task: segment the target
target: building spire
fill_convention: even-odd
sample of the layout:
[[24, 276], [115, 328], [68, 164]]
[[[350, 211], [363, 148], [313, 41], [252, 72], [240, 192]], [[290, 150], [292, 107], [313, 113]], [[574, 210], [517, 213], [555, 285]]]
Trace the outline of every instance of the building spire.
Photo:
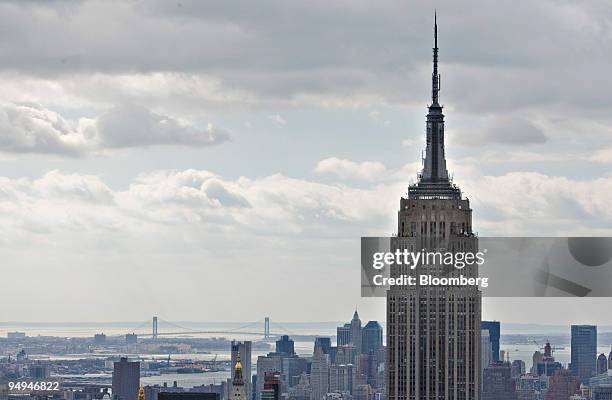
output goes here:
[[241, 361], [240, 354], [237, 354], [235, 366], [234, 371], [234, 375], [232, 383], [235, 385], [239, 386], [244, 385], [243, 375], [242, 370], [242, 365]]
[[437, 13], [438, 12], [434, 11], [434, 36], [433, 59], [432, 87], [432, 105], [439, 105], [438, 99], [439, 101], [440, 80], [440, 76], [438, 72], [438, 56], [437, 33]]
[[423, 169], [420, 178], [420, 183], [433, 183], [437, 185], [443, 184], [445, 191], [450, 182], [446, 164], [444, 146], [444, 116], [442, 112], [442, 107], [439, 103], [440, 77], [438, 70], [438, 54], [437, 31], [437, 12], [434, 15], [434, 36], [433, 59], [432, 86], [432, 104], [428, 107], [429, 111], [427, 115], [426, 132], [426, 147], [425, 156], [423, 160]]

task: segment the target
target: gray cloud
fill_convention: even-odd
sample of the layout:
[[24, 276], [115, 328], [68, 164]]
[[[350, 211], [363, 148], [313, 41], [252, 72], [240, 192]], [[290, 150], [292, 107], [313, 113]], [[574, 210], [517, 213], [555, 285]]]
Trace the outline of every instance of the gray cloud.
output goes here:
[[209, 124], [205, 130], [196, 128], [188, 122], [154, 113], [142, 106], [128, 105], [126, 106], [116, 107], [98, 117], [96, 121], [97, 135], [102, 147], [131, 147], [147, 145], [177, 145], [206, 146], [220, 143], [229, 139], [228, 133]]
[[532, 144], [540, 144], [545, 143], [548, 139], [543, 130], [524, 118], [511, 116], [503, 116], [501, 117], [490, 117], [485, 120], [481, 127], [476, 124], [472, 127], [459, 130], [453, 141], [460, 145], [476, 145], [499, 144], [522, 146]]
[[536, 143], [545, 143], [548, 139], [542, 130], [529, 121], [521, 118], [515, 118], [509, 117], [507, 118], [498, 118], [493, 121], [484, 132], [484, 135], [492, 141], [505, 144], [522, 145]]
[[55, 112], [36, 104], [0, 104], [0, 151], [16, 153], [41, 153], [67, 155], [82, 155], [86, 153], [105, 149], [159, 145], [173, 145], [206, 146], [217, 144], [229, 139], [229, 133], [210, 124], [204, 129], [197, 128], [186, 121], [153, 112], [142, 106], [128, 105], [115, 107], [93, 119], [82, 118], [78, 120], [70, 120]]
[[[57, 78], [73, 74], [155, 73], [165, 71], [207, 75], [218, 79], [223, 91], [243, 90], [265, 100], [285, 100], [312, 94], [342, 96], [375, 95], [391, 102], [415, 102], [414, 93], [427, 93], [430, 58], [432, 8], [429, 3], [378, 2], [374, 8], [370, 2], [326, 2], [288, 3], [271, 0], [238, 6], [221, 1], [211, 2], [184, 1], [177, 3], [161, 1], [146, 2], [107, 2], [99, 1], [67, 2], [3, 3], [0, 7], [0, 23], [4, 28], [0, 43], [1, 69]], [[549, 107], [600, 110], [600, 118], [609, 107], [612, 82], [604, 77], [612, 60], [612, 42], [602, 39], [610, 36], [612, 9], [609, 2], [569, 3], [547, 0], [536, 4], [528, 1], [497, 3], [471, 1], [459, 4], [449, 1], [438, 4], [443, 84], [442, 99], [464, 111], [518, 110], [535, 104]]]

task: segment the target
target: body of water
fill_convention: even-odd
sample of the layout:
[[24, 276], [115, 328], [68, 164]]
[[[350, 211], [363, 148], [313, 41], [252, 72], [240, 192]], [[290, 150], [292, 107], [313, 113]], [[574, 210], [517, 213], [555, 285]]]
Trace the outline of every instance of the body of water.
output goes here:
[[[19, 331], [24, 332], [29, 336], [90, 337], [97, 333], [103, 332], [108, 336], [117, 336], [132, 332], [144, 334], [149, 333], [150, 326], [142, 327], [138, 329], [130, 329], [138, 325], [133, 323], [95, 324], [91, 323], [79, 324], [5, 324], [0, 325], [0, 336], [6, 336], [7, 332]], [[180, 387], [191, 387], [199, 385], [217, 384], [231, 377], [229, 371], [219, 371], [196, 374], [167, 374], [142, 378], [143, 384], [157, 384], [162, 385], [166, 382], [170, 387], [175, 380]], [[316, 323], [314, 327], [307, 324], [284, 324], [287, 329], [283, 334], [294, 335], [304, 335], [335, 336], [335, 329], [340, 323]], [[501, 350], [507, 351], [510, 361], [519, 359], [525, 362], [527, 370], [531, 369], [533, 353], [537, 350], [541, 351], [536, 344], [516, 344], [504, 343], [502, 337]], [[262, 331], [262, 336], [244, 335], [239, 333], [217, 334], [190, 334], [189, 337], [206, 338], [223, 337], [229, 340], [249, 340], [254, 341], [261, 340], [263, 336], [263, 324], [249, 328], [249, 331]], [[171, 354], [171, 359], [211, 360], [216, 356], [218, 360], [230, 360], [230, 350], [226, 350], [212, 350], [207, 354]], [[192, 329], [221, 331], [225, 330], [230, 331], [245, 325], [244, 323], [184, 323], [186, 327]], [[106, 357], [115, 356], [119, 354], [93, 354], [88, 353], [57, 356], [36, 355], [35, 358], [62, 359], [74, 359], [94, 357]], [[554, 344], [563, 347], [553, 352], [555, 359], [566, 366], [570, 362], [571, 352], [569, 344]], [[313, 341], [295, 341], [295, 352], [303, 356], [311, 356], [314, 348]], [[167, 354], [133, 354], [129, 356], [151, 359], [162, 360], [167, 359]], [[264, 354], [268, 351], [254, 350], [252, 354], [252, 367], [255, 374], [257, 357]], [[609, 354], [612, 344], [603, 344], [597, 348], [599, 353]]]

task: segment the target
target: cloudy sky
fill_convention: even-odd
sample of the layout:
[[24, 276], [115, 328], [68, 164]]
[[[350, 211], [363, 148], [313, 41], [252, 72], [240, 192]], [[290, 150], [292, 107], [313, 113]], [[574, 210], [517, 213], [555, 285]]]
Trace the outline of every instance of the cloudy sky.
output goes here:
[[[0, 254], [3, 270], [2, 319], [6, 321], [144, 321], [155, 313], [167, 320], [258, 320], [269, 314], [276, 321], [321, 321], [349, 319], [356, 305], [364, 319], [384, 318], [384, 301], [359, 298], [359, 236], [384, 236], [393, 232], [399, 200], [419, 169], [424, 140], [424, 117], [430, 93], [433, 6], [438, 10], [442, 92], [447, 124], [447, 155], [453, 177], [473, 203], [475, 229], [483, 236], [612, 235], [612, 78], [612, 3], [605, 1], [414, 2], [386, 1], [232, 2], [160, 1], [8, 1], [0, 3]], [[612, 324], [611, 301], [525, 301], [485, 300], [483, 317], [512, 322], [592, 322]]]

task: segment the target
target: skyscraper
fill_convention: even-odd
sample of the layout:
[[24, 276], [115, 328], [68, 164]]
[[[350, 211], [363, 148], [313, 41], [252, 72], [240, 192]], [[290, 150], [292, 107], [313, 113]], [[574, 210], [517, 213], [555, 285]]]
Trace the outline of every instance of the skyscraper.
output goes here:
[[340, 393], [345, 392], [352, 394], [355, 387], [356, 379], [356, 367], [352, 364], [342, 364], [338, 365], [332, 365], [329, 369], [329, 392], [336, 392]]
[[[485, 329], [481, 329], [481, 370], [484, 374], [484, 369], [493, 363], [492, 357], [491, 344], [489, 335], [489, 331]], [[481, 381], [481, 390], [482, 388], [482, 379]]]
[[[549, 377], [554, 375], [557, 370], [563, 368], [560, 362], [556, 362], [552, 352], [552, 347], [548, 341], [544, 348], [544, 354], [539, 356], [539, 360], [536, 366], [535, 373], [540, 376], [544, 375]], [[534, 356], [534, 363], [535, 361], [535, 354]]]
[[318, 343], [321, 347], [324, 353], [329, 355], [331, 350], [331, 338], [327, 337], [318, 337], [316, 338], [315, 339], [315, 344], [317, 344]]
[[281, 382], [279, 373], [266, 373], [264, 376], [264, 384], [263, 389], [261, 395], [261, 400], [280, 400], [281, 396]]
[[281, 353], [287, 355], [293, 355], [295, 354], [294, 347], [294, 341], [290, 339], [288, 335], [283, 335], [280, 339], [276, 341], [276, 351], [277, 353]]
[[594, 400], [604, 400], [611, 399], [612, 397], [612, 385], [604, 385], [602, 386], [596, 386], [592, 387], [590, 391], [591, 393], [591, 399]]
[[362, 353], [367, 354], [376, 353], [382, 347], [383, 343], [382, 337], [383, 333], [382, 327], [380, 325], [377, 321], [369, 321], [362, 330]]
[[240, 359], [240, 364], [242, 368], [242, 374], [244, 383], [244, 387], [246, 395], [250, 400], [252, 390], [251, 387], [251, 377], [252, 373], [251, 360], [252, 355], [251, 351], [252, 343], [251, 341], [245, 341], [241, 342], [232, 340], [231, 345], [231, 377], [234, 377], [235, 373], [235, 369], [238, 359]]
[[[389, 400], [474, 400], [480, 397], [480, 349], [481, 293], [476, 286], [406, 286], [392, 286], [387, 293], [387, 388]], [[398, 235], [391, 240], [391, 252], [406, 249], [411, 252], [444, 250], [450, 252], [477, 252], [477, 240], [472, 231], [472, 213], [468, 198], [463, 198], [459, 188], [452, 183], [446, 168], [444, 136], [444, 117], [439, 100], [439, 87], [437, 33], [437, 23], [434, 23], [433, 71], [432, 76], [432, 100], [426, 120], [426, 148], [422, 171], [417, 183], [409, 186], [407, 197], [400, 198], [400, 209], [398, 213]], [[405, 265], [393, 264], [390, 272], [392, 277], [427, 275], [438, 277], [477, 277], [476, 265], [468, 266], [461, 271], [436, 264], [418, 266], [415, 270]]]
[[357, 355], [362, 351], [362, 325], [357, 310], [355, 310], [353, 317], [350, 323], [351, 344], [355, 347]]
[[257, 360], [257, 372], [256, 395], [256, 399], [260, 400], [264, 385], [265, 381], [264, 380], [266, 373], [278, 373], [282, 372], [284, 356], [283, 354], [273, 353], [268, 353], [268, 355], [263, 356], [259, 356]]
[[511, 375], [511, 365], [507, 362], [496, 362], [484, 368], [483, 379], [483, 385], [482, 400], [517, 400], [516, 387], [516, 381]]
[[323, 351], [319, 344], [315, 344], [314, 353], [312, 360], [311, 367], [310, 381], [312, 393], [311, 396], [311, 400], [322, 400], [328, 392], [329, 386], [329, 364], [328, 357]]
[[607, 373], [608, 367], [607, 362], [607, 358], [605, 354], [602, 353], [598, 356], [597, 361], [597, 373], [598, 375]]
[[377, 388], [384, 385], [384, 381], [379, 381], [378, 376], [379, 368], [380, 364], [384, 363], [383, 330], [380, 324], [376, 321], [369, 321], [362, 330], [362, 355], [357, 358], [358, 372], [365, 375], [367, 383], [373, 388]]
[[523, 374], [525, 373], [525, 362], [521, 360], [517, 359], [512, 361], [511, 365], [511, 369], [512, 377], [514, 378], [518, 378]]
[[312, 392], [308, 376], [305, 372], [300, 375], [299, 383], [293, 388], [289, 389], [288, 398], [290, 400], [311, 400]]
[[242, 366], [240, 354], [237, 354], [236, 360], [235, 364], [232, 364], [233, 373], [232, 376], [230, 400], [248, 400], [247, 395], [245, 383], [243, 373], [243, 366]]
[[282, 376], [281, 381], [283, 385], [283, 393], [285, 393], [286, 389], [290, 388], [297, 384], [299, 381], [301, 374], [308, 371], [308, 361], [306, 358], [302, 358], [296, 355], [285, 357], [282, 360]]
[[538, 375], [538, 366], [543, 360], [543, 356], [541, 352], [539, 351], [535, 351], [532, 357], [532, 366], [531, 371], [530, 369], [531, 374]]
[[113, 374], [112, 377], [112, 391], [113, 397], [119, 400], [136, 400], [138, 395], [140, 383], [140, 362], [130, 362], [126, 357], [122, 357], [119, 362], [114, 362]]
[[570, 368], [572, 375], [578, 377], [583, 382], [596, 374], [597, 340], [597, 327], [592, 325], [571, 325], [571, 363]]
[[348, 323], [341, 326], [337, 327], [337, 346], [348, 345], [351, 343], [351, 327], [350, 323]]
[[578, 391], [580, 384], [579, 380], [574, 376], [566, 369], [557, 369], [550, 379], [548, 389], [545, 396], [545, 400], [567, 400]]
[[495, 362], [500, 361], [499, 353], [500, 349], [500, 321], [481, 321], [481, 329], [489, 331], [489, 339], [491, 343], [492, 351], [492, 360]]

